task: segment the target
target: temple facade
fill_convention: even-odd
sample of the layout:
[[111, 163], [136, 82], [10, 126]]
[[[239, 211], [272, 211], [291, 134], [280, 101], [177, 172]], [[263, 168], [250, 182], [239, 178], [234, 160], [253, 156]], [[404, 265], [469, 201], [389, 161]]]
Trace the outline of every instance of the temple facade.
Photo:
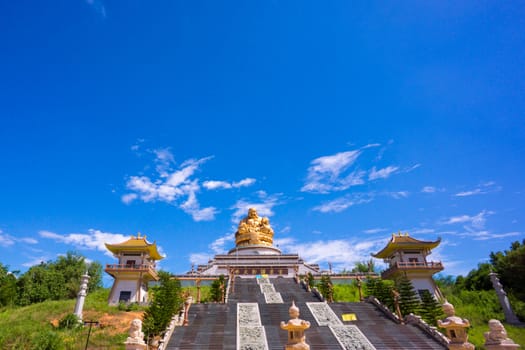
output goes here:
[[390, 266], [380, 275], [384, 279], [396, 279], [404, 274], [411, 282], [416, 291], [428, 290], [438, 300], [442, 300], [443, 297], [432, 276], [444, 269], [442, 263], [427, 260], [427, 256], [431, 254], [431, 250], [437, 247], [440, 243], [440, 239], [433, 241], [423, 241], [410, 237], [408, 233], [399, 233], [393, 234], [390, 240], [382, 250], [371, 256], [381, 259]]
[[161, 260], [163, 257], [158, 253], [156, 243], [148, 243], [145, 236], [140, 237], [140, 232], [137, 236], [133, 236], [126, 241], [116, 244], [111, 244], [105, 243], [106, 247], [118, 260], [118, 264], [107, 264], [105, 270], [108, 274], [112, 276], [115, 280], [111, 289], [109, 299], [109, 305], [116, 305], [122, 302], [129, 303], [131, 302], [144, 303], [148, 302], [148, 283], [159, 279], [156, 270], [156, 261]]
[[316, 264], [308, 264], [301, 259], [298, 254], [283, 254], [278, 248], [273, 245], [273, 240], [274, 232], [270, 225], [268, 218], [258, 216], [256, 209], [250, 208], [248, 211], [248, 215], [241, 220], [235, 233], [235, 238], [236, 246], [230, 250], [227, 254], [221, 254], [217, 255], [205, 265], [200, 265], [188, 273], [189, 275], [210, 276], [216, 276], [223, 275], [228, 276], [232, 275], [243, 277], [252, 277], [258, 275], [267, 275], [271, 277], [283, 276], [284, 277], [292, 277], [309, 273], [316, 275], [320, 274], [320, 267]]

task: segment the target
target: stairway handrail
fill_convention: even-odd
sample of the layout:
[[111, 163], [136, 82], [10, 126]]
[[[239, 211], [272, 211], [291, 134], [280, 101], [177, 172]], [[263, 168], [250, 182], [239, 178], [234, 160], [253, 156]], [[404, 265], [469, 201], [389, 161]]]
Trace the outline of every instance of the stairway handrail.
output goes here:
[[424, 331], [437, 341], [444, 345], [448, 348], [450, 341], [445, 335], [438, 331], [437, 327], [432, 326], [427, 323], [423, 320], [421, 316], [415, 315], [412, 313], [405, 317], [406, 324], [412, 324], [416, 326]]
[[402, 320], [385, 305], [379, 301], [376, 297], [372, 296], [370, 296], [366, 298], [365, 297], [365, 301], [374, 305], [388, 317], [391, 319], [395, 322], [401, 324]]

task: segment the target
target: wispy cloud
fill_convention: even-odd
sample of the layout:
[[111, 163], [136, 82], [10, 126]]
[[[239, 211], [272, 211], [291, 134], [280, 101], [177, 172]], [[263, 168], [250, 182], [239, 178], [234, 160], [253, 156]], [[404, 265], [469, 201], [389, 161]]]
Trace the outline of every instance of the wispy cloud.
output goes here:
[[374, 228], [372, 229], [368, 229], [363, 231], [363, 233], [370, 234], [374, 234], [387, 231], [389, 230], [385, 228]]
[[384, 194], [391, 197], [395, 199], [401, 199], [406, 198], [408, 197], [410, 193], [407, 191], [396, 191], [392, 192], [385, 192]]
[[239, 223], [241, 218], [247, 215], [249, 208], [255, 208], [259, 216], [263, 216], [270, 217], [274, 215], [273, 208], [281, 203], [280, 198], [281, 194], [268, 195], [265, 191], [262, 191], [257, 192], [258, 199], [251, 201], [253, 200], [240, 199], [230, 208], [235, 210], [232, 216], [232, 220], [235, 224]]
[[370, 252], [378, 251], [385, 246], [385, 239], [377, 240], [349, 239], [347, 240], [322, 240], [310, 242], [299, 242], [293, 239], [289, 239], [285, 241], [280, 241], [280, 249], [284, 252], [293, 253], [297, 253], [306, 261], [312, 263], [332, 263], [334, 270], [339, 271], [345, 268], [349, 269], [353, 267], [356, 261], [368, 261], [370, 258]]
[[131, 236], [115, 233], [105, 232], [94, 229], [89, 229], [87, 233], [79, 233], [59, 234], [54, 232], [43, 230], [39, 232], [40, 237], [61, 243], [73, 246], [78, 249], [96, 250], [104, 253], [109, 256], [113, 255], [105, 248], [105, 243], [119, 243], [128, 240]]
[[378, 170], [377, 171], [375, 165], [370, 171], [368, 179], [371, 181], [378, 179], [385, 179], [396, 172], [399, 168], [400, 167], [394, 166], [390, 166]]
[[255, 179], [251, 178], [246, 178], [237, 182], [218, 181], [212, 180], [208, 181], [204, 181], [202, 184], [205, 188], [209, 190], [220, 189], [229, 189], [236, 188], [245, 187], [253, 185], [256, 181]]
[[312, 210], [317, 211], [324, 213], [334, 212], [336, 213], [341, 212], [352, 206], [371, 202], [373, 200], [372, 196], [354, 195], [348, 195], [346, 196], [322, 203], [322, 204], [313, 208]]
[[351, 151], [342, 152], [327, 156], [320, 157], [312, 160], [309, 167], [305, 184], [300, 191], [306, 192], [325, 193], [344, 190], [352, 186], [359, 185], [364, 183], [363, 177], [366, 172], [357, 170], [347, 173], [346, 170], [354, 163], [361, 153], [360, 149]]
[[[201, 208], [197, 196], [200, 189], [199, 180], [193, 177], [203, 164], [213, 157], [207, 157], [199, 159], [190, 159], [185, 161], [178, 167], [174, 169], [174, 156], [168, 148], [162, 148], [151, 151], [155, 156], [156, 171], [157, 173], [155, 177], [143, 176], [130, 176], [126, 183], [126, 187], [130, 192], [125, 194], [121, 197], [122, 203], [129, 204], [136, 200], [141, 200], [145, 203], [159, 201], [176, 205], [185, 212], [190, 215], [196, 221], [209, 221], [214, 219], [218, 209], [211, 207], [207, 207]], [[251, 180], [245, 179], [235, 183], [238, 186], [243, 186], [248, 184]]]
[[435, 233], [435, 229], [425, 228], [420, 228], [416, 229], [409, 230], [407, 231], [411, 234], [431, 234]]
[[221, 237], [220, 237], [208, 245], [209, 252], [201, 252], [191, 253], [189, 257], [190, 259], [190, 263], [199, 264], [203, 264], [207, 263], [210, 258], [216, 254], [224, 254], [233, 246], [232, 242], [234, 241], [235, 237], [233, 233], [229, 233]]
[[431, 186], [426, 186], [421, 189], [421, 192], [426, 193], [434, 193], [438, 190], [435, 187]]
[[442, 221], [442, 224], [446, 224], [448, 225], [455, 224], [466, 224], [470, 225], [474, 228], [479, 229], [483, 229], [485, 226], [487, 216], [494, 214], [495, 213], [491, 211], [484, 210], [476, 215], [472, 216], [466, 215], [454, 216]]
[[107, 15], [106, 10], [106, 9], [102, 0], [85, 0], [86, 3], [98, 14], [105, 19]]
[[4, 233], [0, 229], [0, 246], [7, 247], [11, 246], [15, 244], [15, 239], [9, 235]]
[[486, 194], [500, 191], [501, 190], [501, 186], [497, 186], [495, 182], [491, 181], [490, 182], [486, 182], [473, 189], [459, 192], [454, 195], [454, 196], [459, 197], [466, 197], [476, 195]]
[[24, 237], [18, 238], [8, 234], [0, 230], [0, 246], [5, 247], [7, 247], [12, 246], [18, 242], [21, 242], [27, 244], [35, 244], [39, 242], [36, 239], [28, 237]]

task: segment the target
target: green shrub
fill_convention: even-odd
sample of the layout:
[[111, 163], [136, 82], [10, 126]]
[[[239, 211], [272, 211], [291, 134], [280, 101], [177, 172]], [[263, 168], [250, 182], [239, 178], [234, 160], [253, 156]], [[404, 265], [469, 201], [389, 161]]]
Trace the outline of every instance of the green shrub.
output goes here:
[[59, 322], [58, 328], [61, 329], [75, 329], [80, 327], [81, 325], [81, 321], [76, 314], [68, 314], [62, 318]]
[[35, 335], [31, 342], [32, 346], [31, 348], [35, 350], [60, 350], [65, 349], [63, 342], [59, 334], [55, 332], [50, 330], [46, 330], [38, 333]]

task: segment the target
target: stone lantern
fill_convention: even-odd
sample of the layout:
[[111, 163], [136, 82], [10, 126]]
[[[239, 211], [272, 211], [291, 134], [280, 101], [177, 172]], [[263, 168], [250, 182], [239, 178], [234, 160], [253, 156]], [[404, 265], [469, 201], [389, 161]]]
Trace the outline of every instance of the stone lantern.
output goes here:
[[290, 320], [287, 323], [281, 322], [281, 329], [288, 331], [288, 341], [285, 347], [285, 350], [308, 350], [310, 349], [309, 345], [305, 342], [305, 338], [304, 331], [310, 327], [310, 322], [303, 320], [299, 319], [299, 309], [292, 301], [292, 305], [289, 309]]
[[449, 338], [450, 342], [447, 349], [456, 350], [464, 349], [467, 350], [473, 350], [475, 349], [474, 345], [468, 342], [467, 328], [470, 327], [470, 323], [468, 320], [455, 316], [455, 310], [453, 305], [447, 302], [445, 302], [442, 307], [444, 312], [447, 317], [442, 321], [438, 319], [438, 326], [445, 329], [447, 337]]

